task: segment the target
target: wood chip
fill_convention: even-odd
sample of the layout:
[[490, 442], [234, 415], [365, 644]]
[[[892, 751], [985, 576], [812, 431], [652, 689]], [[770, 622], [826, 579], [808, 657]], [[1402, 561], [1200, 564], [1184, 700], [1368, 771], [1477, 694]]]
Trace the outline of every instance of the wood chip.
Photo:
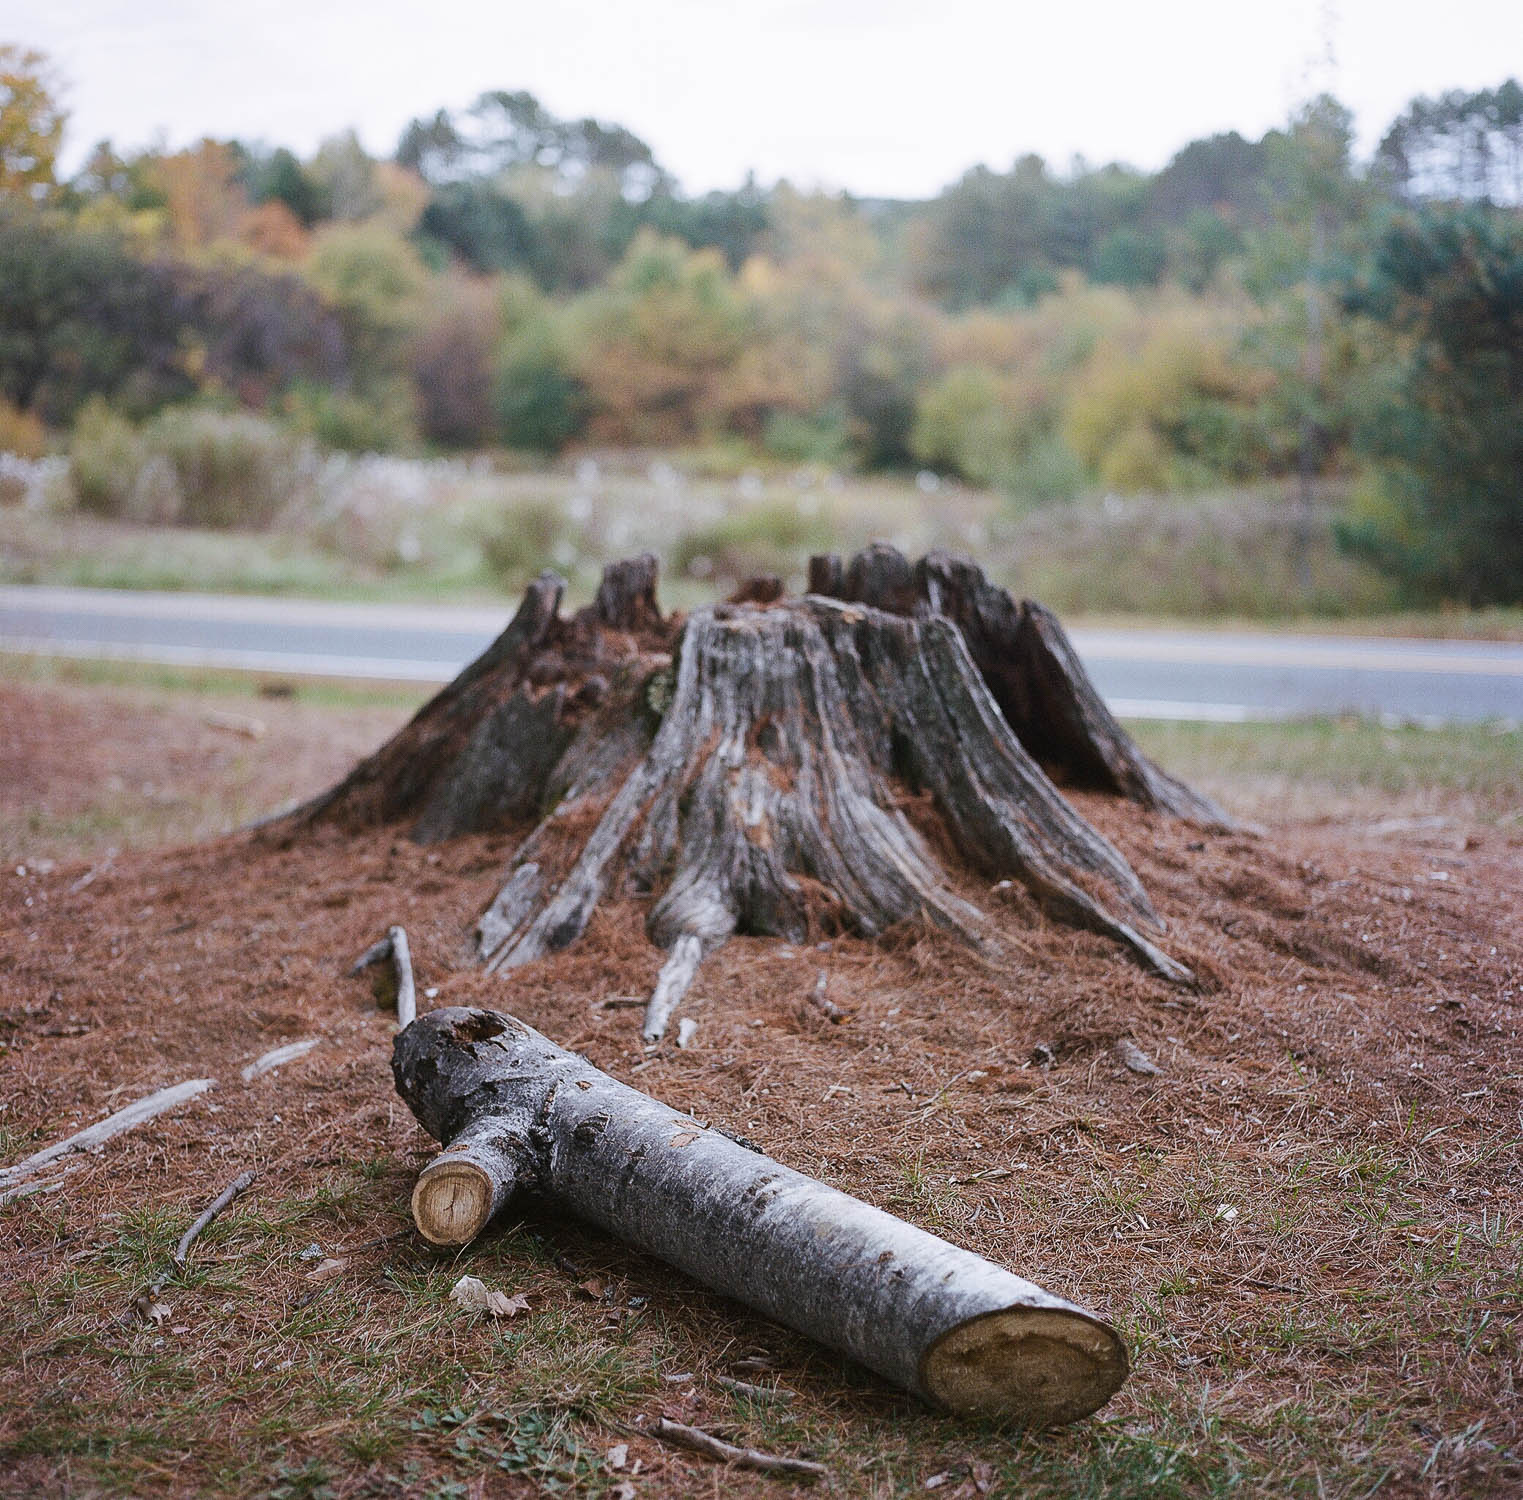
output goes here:
[[265, 723], [257, 717], [235, 713], [223, 710], [209, 709], [203, 715], [203, 721], [210, 727], [236, 734], [255, 740], [262, 739], [267, 731]]
[[1163, 1070], [1131, 1040], [1123, 1038], [1115, 1041], [1113, 1045], [1114, 1056], [1130, 1071], [1142, 1075], [1159, 1075]]

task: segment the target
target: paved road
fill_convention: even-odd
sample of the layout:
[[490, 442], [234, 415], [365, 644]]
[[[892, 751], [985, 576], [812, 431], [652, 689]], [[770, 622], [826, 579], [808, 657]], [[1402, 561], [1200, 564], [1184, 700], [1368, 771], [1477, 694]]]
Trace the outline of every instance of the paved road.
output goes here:
[[[1523, 720], [1523, 645], [1441, 641], [1186, 631], [1077, 629], [1072, 637], [1101, 692], [1123, 717], [1238, 721], [1255, 718], [1351, 712], [1419, 722]], [[0, 651], [234, 668], [274, 673], [424, 682], [445, 682], [501, 629], [511, 609], [337, 604], [258, 598], [35, 587], [0, 588]]]

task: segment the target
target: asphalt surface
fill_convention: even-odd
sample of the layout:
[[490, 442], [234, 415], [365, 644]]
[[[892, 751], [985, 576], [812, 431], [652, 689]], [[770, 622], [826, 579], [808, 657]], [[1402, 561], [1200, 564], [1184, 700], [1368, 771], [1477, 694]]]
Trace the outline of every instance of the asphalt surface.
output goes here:
[[[1225, 721], [1349, 713], [1417, 723], [1523, 721], [1523, 644], [1208, 631], [1074, 629], [1071, 637], [1102, 694], [1121, 717]], [[0, 587], [0, 651], [345, 678], [436, 683], [447, 681], [494, 637], [512, 613], [511, 604], [495, 609], [418, 605], [362, 605], [261, 598], [38, 587]]]

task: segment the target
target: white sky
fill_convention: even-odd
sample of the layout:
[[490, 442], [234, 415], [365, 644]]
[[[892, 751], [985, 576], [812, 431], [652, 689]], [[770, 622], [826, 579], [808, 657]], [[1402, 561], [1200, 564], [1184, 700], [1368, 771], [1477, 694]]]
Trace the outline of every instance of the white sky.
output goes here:
[[289, 145], [305, 156], [325, 136], [353, 124], [370, 151], [388, 155], [407, 119], [465, 104], [486, 88], [528, 89], [559, 115], [592, 115], [633, 128], [689, 191], [737, 185], [746, 171], [874, 195], [929, 196], [979, 160], [1001, 169], [1029, 149], [1064, 167], [1075, 154], [1157, 168], [1188, 139], [1233, 127], [1252, 137], [1284, 121], [1296, 102], [1328, 84], [1355, 112], [1365, 151], [1413, 94], [1492, 85], [1523, 72], [1523, 5], [1517, 0], [1256, 0], [1252, 6], [1220, 0], [745, 0], [353, 0], [0, 0], [0, 37], [46, 50], [68, 85], [70, 168], [102, 136], [122, 147], [230, 136]]

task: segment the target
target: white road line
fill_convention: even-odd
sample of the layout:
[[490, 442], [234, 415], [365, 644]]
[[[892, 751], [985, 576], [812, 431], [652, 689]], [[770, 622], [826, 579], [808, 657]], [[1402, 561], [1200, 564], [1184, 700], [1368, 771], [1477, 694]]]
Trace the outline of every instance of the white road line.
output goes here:
[[1523, 647], [1504, 644], [1478, 650], [1474, 643], [1394, 641], [1390, 645], [1319, 638], [1312, 640], [1243, 636], [1214, 640], [1197, 636], [1182, 637], [1159, 633], [1090, 632], [1080, 628], [1069, 634], [1085, 663], [1108, 660], [1348, 670], [1523, 677]]
[[[1523, 677], [1523, 647], [1518, 644], [1408, 638], [1352, 639], [1330, 636], [1303, 637], [1235, 632], [1216, 637], [1209, 633], [1144, 629], [1134, 631], [1075, 627], [1069, 635], [1085, 661], [1133, 661]], [[509, 621], [517, 604], [505, 599], [501, 606], [459, 606], [439, 604], [370, 604], [267, 597], [169, 593], [47, 586], [0, 586], [0, 611], [80, 613], [141, 619], [244, 621], [248, 623], [402, 629], [416, 632], [497, 635]]]

